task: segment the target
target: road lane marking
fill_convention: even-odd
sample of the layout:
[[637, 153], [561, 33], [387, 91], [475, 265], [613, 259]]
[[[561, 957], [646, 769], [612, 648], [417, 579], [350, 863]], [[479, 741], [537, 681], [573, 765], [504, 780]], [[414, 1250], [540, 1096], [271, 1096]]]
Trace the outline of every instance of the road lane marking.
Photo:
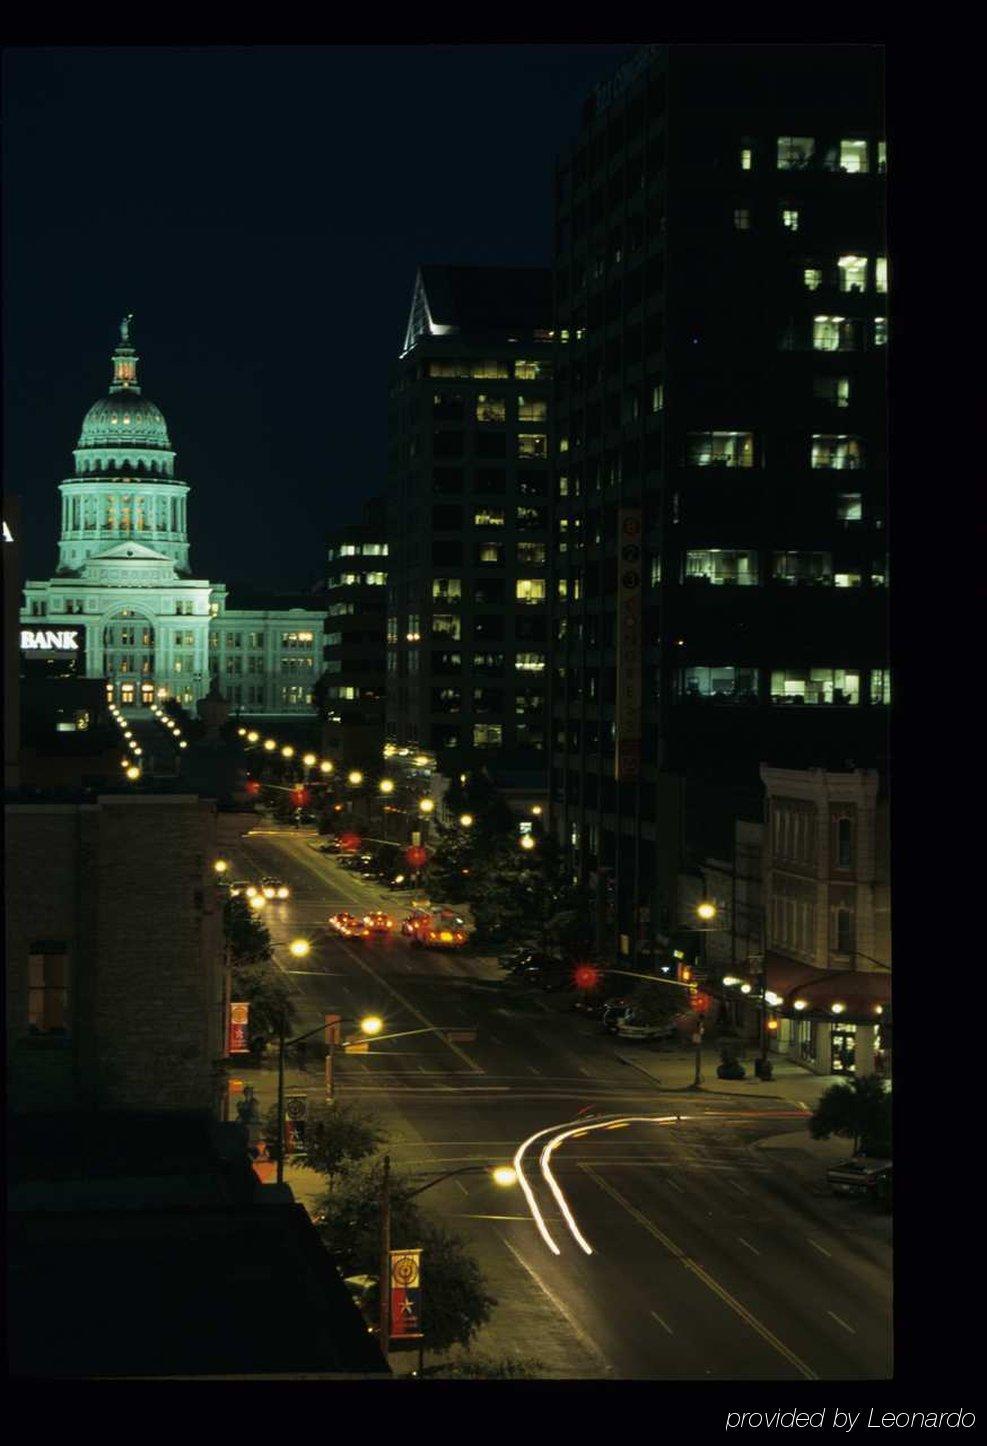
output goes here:
[[508, 1239], [498, 1232], [499, 1238], [523, 1268], [527, 1272], [566, 1321], [580, 1342], [600, 1363], [608, 1374], [613, 1374], [613, 1368], [601, 1351], [574, 1318], [572, 1314], [515, 1248]]
[[461, 1181], [457, 1180], [455, 1182], [458, 1187], [464, 1195], [464, 1196], [468, 1197], [469, 1193], [467, 1189], [462, 1183]]
[[[669, 1178], [668, 1183], [670, 1185], [680, 1193], [685, 1193], [684, 1188], [673, 1178]], [[676, 1165], [674, 1168], [682, 1168]]]
[[662, 1326], [669, 1335], [673, 1335], [674, 1333], [672, 1329], [656, 1311], [652, 1310], [649, 1312], [655, 1320]]
[[830, 1252], [820, 1245], [810, 1237], [806, 1237], [807, 1241], [811, 1246], [824, 1256], [828, 1258], [832, 1258], [831, 1252]]
[[749, 1196], [751, 1192], [734, 1180], [730, 1179], [729, 1183], [741, 1193]]
[[737, 1238], [740, 1243], [757, 1256], [760, 1256], [761, 1252], [748, 1242], [745, 1238], [738, 1236]]
[[834, 1312], [831, 1309], [826, 1312], [844, 1329], [849, 1333], [855, 1335], [856, 1333], [855, 1329]]
[[734, 1312], [769, 1345], [808, 1379], [818, 1379], [817, 1374], [790, 1349], [739, 1301], [695, 1261], [690, 1258], [663, 1232], [588, 1165], [582, 1165], [583, 1170], [676, 1258]]

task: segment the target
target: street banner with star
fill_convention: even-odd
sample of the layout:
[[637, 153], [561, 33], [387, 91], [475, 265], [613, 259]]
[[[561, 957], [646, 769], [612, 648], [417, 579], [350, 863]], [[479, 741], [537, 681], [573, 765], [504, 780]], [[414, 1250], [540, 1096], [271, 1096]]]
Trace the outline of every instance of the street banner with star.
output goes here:
[[421, 1320], [421, 1249], [390, 1251], [391, 1325], [391, 1340], [404, 1340], [422, 1337]]

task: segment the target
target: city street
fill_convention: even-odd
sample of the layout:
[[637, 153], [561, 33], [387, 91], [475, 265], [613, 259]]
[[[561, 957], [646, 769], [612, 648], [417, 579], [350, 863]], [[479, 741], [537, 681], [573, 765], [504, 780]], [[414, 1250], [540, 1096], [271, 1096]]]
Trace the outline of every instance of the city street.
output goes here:
[[[337, 1096], [367, 1106], [387, 1129], [395, 1170], [426, 1178], [459, 1165], [509, 1162], [526, 1139], [542, 1131], [631, 1115], [633, 1122], [566, 1139], [550, 1157], [561, 1200], [554, 1197], [538, 1163], [549, 1132], [524, 1152], [525, 1178], [558, 1255], [546, 1244], [521, 1188], [499, 1189], [479, 1174], [453, 1179], [430, 1191], [425, 1205], [469, 1240], [500, 1303], [478, 1343], [480, 1350], [537, 1357], [550, 1375], [678, 1379], [881, 1379], [891, 1374], [891, 1220], [826, 1194], [821, 1176], [792, 1170], [790, 1152], [756, 1149], [756, 1141], [786, 1132], [805, 1132], [804, 1112], [775, 1098], [670, 1093], [624, 1062], [597, 1024], [567, 1012], [558, 1000], [508, 984], [495, 961], [411, 948], [406, 938], [348, 941], [329, 930], [327, 916], [343, 908], [361, 913], [382, 903], [399, 920], [412, 899], [363, 882], [318, 851], [316, 835], [258, 820], [230, 852], [230, 878], [282, 877], [292, 888], [291, 900], [264, 909], [278, 959], [297, 992], [299, 1033], [314, 1027], [328, 1010], [352, 1020], [372, 1011], [384, 1019], [387, 1033], [443, 1026], [478, 1029], [475, 1044], [425, 1033], [370, 1045], [369, 1053], [335, 1058]], [[289, 1087], [322, 1096], [321, 1059], [303, 1073], [291, 1062]], [[274, 1096], [274, 1070], [242, 1070], [266, 1108]], [[286, 943], [301, 933], [313, 944], [307, 959], [293, 960]], [[290, 1183], [305, 1204], [305, 1181], [319, 1183], [308, 1171], [289, 1170]]]

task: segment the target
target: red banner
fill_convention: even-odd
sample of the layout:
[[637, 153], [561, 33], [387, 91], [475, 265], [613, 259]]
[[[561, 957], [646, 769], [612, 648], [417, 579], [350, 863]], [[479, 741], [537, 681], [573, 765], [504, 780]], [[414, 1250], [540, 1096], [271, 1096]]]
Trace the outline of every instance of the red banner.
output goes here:
[[232, 1002], [230, 1006], [228, 1040], [228, 1055], [250, 1053], [248, 1036], [249, 1028], [249, 1003], [243, 1002]]
[[422, 1337], [421, 1320], [421, 1280], [420, 1267], [421, 1249], [394, 1251], [390, 1252], [391, 1338], [395, 1340]]

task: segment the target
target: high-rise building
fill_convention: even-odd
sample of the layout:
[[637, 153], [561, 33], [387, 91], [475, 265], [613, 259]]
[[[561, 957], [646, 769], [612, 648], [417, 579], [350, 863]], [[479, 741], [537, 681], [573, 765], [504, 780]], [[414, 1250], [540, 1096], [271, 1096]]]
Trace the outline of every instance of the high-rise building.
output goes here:
[[405, 341], [392, 386], [388, 500], [389, 564], [387, 623], [387, 728], [389, 740], [433, 752], [440, 772], [478, 762], [507, 783], [543, 776], [546, 766], [549, 647], [548, 622], [549, 470], [553, 431], [551, 412], [551, 274], [548, 270], [499, 267], [422, 266], [418, 274]]
[[599, 886], [601, 933], [625, 955], [665, 941], [679, 924], [678, 878], [705, 857], [730, 858], [736, 818], [760, 818], [759, 767], [881, 767], [888, 715], [885, 369], [888, 323], [882, 51], [877, 46], [647, 46], [588, 98], [579, 137], [558, 163], [556, 258], [556, 507], [552, 585], [555, 610], [551, 779], [553, 823], [578, 875]]
[[61, 483], [61, 533], [56, 577], [26, 583], [20, 647], [33, 658], [60, 660], [65, 653], [77, 656], [87, 677], [106, 677], [108, 696], [124, 707], [143, 706], [169, 696], [188, 707], [207, 694], [213, 673], [233, 707], [247, 715], [311, 715], [313, 689], [321, 661], [323, 617], [319, 610], [229, 607], [227, 586], [191, 577], [187, 525], [188, 485], [174, 477], [174, 456], [164, 415], [142, 392], [128, 315], [112, 357], [113, 373], [110, 391], [87, 411], [74, 454], [74, 474]]
[[330, 536], [327, 552], [326, 626], [323, 676], [319, 687], [324, 750], [341, 756], [356, 766], [380, 765], [385, 734], [384, 725], [386, 608], [388, 559], [385, 500], [376, 497], [364, 504], [361, 521], [338, 526]]

